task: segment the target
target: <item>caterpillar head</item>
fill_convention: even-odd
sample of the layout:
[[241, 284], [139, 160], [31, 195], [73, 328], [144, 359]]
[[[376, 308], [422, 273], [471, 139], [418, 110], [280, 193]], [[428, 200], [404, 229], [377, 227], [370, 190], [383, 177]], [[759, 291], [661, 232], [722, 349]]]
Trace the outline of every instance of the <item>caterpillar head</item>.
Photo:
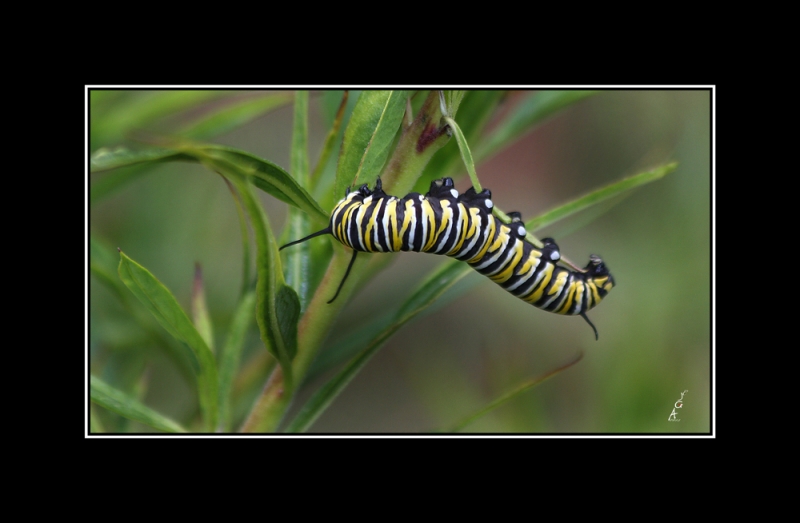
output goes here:
[[589, 276], [594, 279], [595, 283], [598, 287], [606, 292], [610, 291], [615, 284], [614, 279], [609, 270], [603, 261], [598, 255], [591, 254], [589, 263], [585, 268]]

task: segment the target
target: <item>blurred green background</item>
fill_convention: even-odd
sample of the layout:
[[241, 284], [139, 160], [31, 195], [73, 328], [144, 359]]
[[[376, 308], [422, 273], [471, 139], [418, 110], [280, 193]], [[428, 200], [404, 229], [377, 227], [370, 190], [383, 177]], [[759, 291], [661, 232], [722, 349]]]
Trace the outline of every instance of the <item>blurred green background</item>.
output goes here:
[[[311, 432], [336, 433], [424, 432], [449, 427], [524, 381], [553, 370], [583, 352], [582, 361], [464, 428], [464, 432], [559, 433], [708, 433], [711, 428], [711, 286], [711, 96], [708, 90], [603, 91], [562, 111], [504, 151], [476, 167], [483, 186], [492, 189], [494, 202], [504, 211], [520, 211], [525, 220], [598, 187], [671, 160], [679, 162], [678, 170], [660, 180], [538, 232], [538, 237], [554, 236], [565, 256], [583, 266], [591, 253], [602, 255], [618, 285], [589, 316], [599, 330], [599, 342], [582, 319], [546, 313], [518, 300], [484, 277], [471, 273], [452, 293], [448, 303], [411, 322], [384, 346], [314, 425]], [[217, 346], [223, 342], [241, 287], [242, 248], [236, 208], [224, 181], [198, 164], [170, 163], [157, 166], [90, 206], [90, 233], [115, 259], [118, 246], [158, 277], [188, 310], [195, 262], [201, 263]], [[110, 289], [94, 276], [89, 279], [90, 370], [114, 386], [139, 395], [145, 404], [180, 422], [197, 413], [196, 391], [186, 373], [140, 325]], [[420, 280], [445, 259], [435, 256], [398, 252], [389, 266], [348, 303], [329, 338], [330, 346], [380, 313], [394, 309]], [[291, 103], [209, 141], [237, 147], [288, 168], [292, 121]], [[124, 142], [126, 137], [96, 127], [117, 117], [112, 112], [121, 97], [133, 105], [152, 93], [116, 91], [92, 100], [92, 149]], [[310, 162], [314, 167], [325, 133], [320, 94], [312, 91], [310, 105]], [[276, 235], [280, 235], [288, 206], [259, 191]], [[110, 430], [152, 431], [148, 427], [124, 420], [95, 406], [94, 412]], [[333, 373], [329, 372], [316, 375], [300, 393], [289, 416]], [[263, 350], [254, 326], [241, 363], [246, 368]], [[152, 133], [180, 126], [168, 115], [147, 127]], [[511, 111], [528, 92], [510, 92], [502, 111]], [[684, 389], [684, 407], [678, 411], [679, 422], [666, 421]], [[246, 411], [257, 387], [241, 397], [239, 415]], [[461, 193], [470, 186], [465, 175], [455, 183]], [[131, 118], [135, 127], [138, 112], [130, 111], [117, 118]], [[110, 174], [91, 174], [92, 185]], [[218, 95], [194, 92], [213, 103]], [[238, 92], [235, 97], [256, 97], [258, 93]]]

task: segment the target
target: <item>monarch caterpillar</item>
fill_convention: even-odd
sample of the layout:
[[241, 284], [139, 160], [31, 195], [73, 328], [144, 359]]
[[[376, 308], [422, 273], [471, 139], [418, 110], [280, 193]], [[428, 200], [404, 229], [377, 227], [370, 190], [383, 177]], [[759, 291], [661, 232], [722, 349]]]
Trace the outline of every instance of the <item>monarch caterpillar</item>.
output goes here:
[[353, 255], [335, 295], [328, 303], [336, 299], [359, 252], [383, 252], [412, 251], [446, 255], [464, 261], [514, 295], [541, 309], [565, 315], [580, 315], [593, 329], [597, 340], [597, 330], [585, 313], [598, 304], [615, 284], [614, 279], [599, 256], [591, 255], [586, 269], [572, 271], [556, 265], [561, 257], [558, 245], [550, 238], [542, 239], [543, 247], [538, 248], [528, 241], [520, 213], [510, 212], [511, 222], [506, 224], [492, 216], [491, 191], [485, 189], [478, 194], [471, 186], [463, 195], [458, 193], [450, 177], [432, 182], [428, 193], [424, 196], [413, 192], [402, 198], [386, 195], [379, 177], [373, 191], [365, 184], [352, 193], [348, 187], [346, 195], [333, 209], [328, 227], [303, 238], [284, 245], [280, 249], [329, 233], [341, 243], [353, 249]]

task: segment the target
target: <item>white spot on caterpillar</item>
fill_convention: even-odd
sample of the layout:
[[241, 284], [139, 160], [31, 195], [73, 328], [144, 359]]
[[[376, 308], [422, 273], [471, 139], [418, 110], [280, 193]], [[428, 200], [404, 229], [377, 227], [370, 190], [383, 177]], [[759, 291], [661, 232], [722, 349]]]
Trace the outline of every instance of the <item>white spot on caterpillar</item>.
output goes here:
[[553, 251], [551, 254], [551, 260], [556, 261], [560, 259], [560, 253], [557, 251]]
[[423, 195], [420, 194], [418, 197], [419, 199], [419, 201], [423, 201], [424, 199]]
[[490, 209], [493, 207], [493, 203], [490, 199], [486, 199], [488, 200], [485, 200], [485, 204], [488, 209]]
[[458, 197], [458, 193], [457, 190], [453, 189], [451, 189], [450, 192], [454, 198], [456, 198]]
[[518, 227], [517, 232], [519, 236], [524, 236], [526, 235], [526, 231], [524, 227], [523, 226], [519, 226], [521, 227]]

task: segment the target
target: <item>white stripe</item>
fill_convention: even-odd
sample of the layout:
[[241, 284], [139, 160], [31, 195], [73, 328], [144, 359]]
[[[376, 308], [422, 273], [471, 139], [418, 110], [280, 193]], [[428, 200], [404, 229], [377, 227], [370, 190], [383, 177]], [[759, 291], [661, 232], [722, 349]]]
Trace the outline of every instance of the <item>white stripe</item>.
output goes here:
[[517, 296], [523, 297], [527, 297], [536, 286], [540, 283], [544, 276], [547, 268], [546, 264], [538, 273], [536, 277], [530, 286], [529, 286], [524, 290], [519, 292]]
[[[570, 274], [566, 279], [564, 285], [562, 285], [552, 297], [543, 304], [540, 308], [544, 309], [552, 303], [555, 299], [559, 298], [562, 293], [565, 295], [558, 305], [561, 305], [568, 294], [563, 292], [566, 287], [567, 289], [572, 276]], [[558, 281], [558, 275], [554, 272], [554, 279], [557, 284]], [[556, 310], [559, 308], [558, 306], [553, 309]], [[552, 292], [553, 288], [549, 291]]]
[[361, 246], [361, 250], [366, 251], [366, 248], [363, 242], [363, 234], [361, 233], [362, 229], [362, 222], [367, 206], [362, 203], [360, 207], [357, 212], [355, 222], [356, 220], [357, 229], [359, 233], [357, 235], [359, 242]]
[[505, 251], [506, 246], [508, 242], [509, 236], [506, 234], [504, 239], [501, 245], [497, 250], [497, 254], [496, 254], [488, 260], [475, 267], [474, 266], [475, 270], [480, 270], [488, 266], [497, 260]]
[[[474, 218], [476, 225], [476, 232], [474, 235], [472, 240], [466, 248], [459, 252], [456, 256], [459, 260], [458, 256], [462, 256], [471, 251], [471, 250], [479, 240], [484, 232], [481, 227], [482, 221], [481, 215], [477, 214]], [[488, 226], [487, 228], [487, 235], [488, 233]], [[481, 243], [481, 247], [484, 245]]]
[[[380, 223], [376, 220], [376, 221], [373, 227], [374, 236], [373, 239], [373, 250], [377, 250], [379, 252], [385, 252], [382, 245], [378, 242], [378, 231]], [[376, 204], [376, 209], [370, 214], [380, 213], [381, 206], [385, 203], [385, 199], [379, 199]]]
[[576, 297], [574, 301], [578, 304], [573, 314], [577, 315], [581, 313], [582, 307], [582, 300], [586, 285], [584, 282], [582, 286], [581, 284], [576, 291]]
[[421, 253], [422, 249], [427, 241], [427, 230], [428, 220], [425, 212], [424, 205], [421, 198], [420, 208], [420, 212], [422, 223], [422, 235], [420, 249]]
[[[413, 244], [415, 236], [416, 224], [416, 209], [412, 200], [412, 205], [410, 210], [411, 212], [411, 220], [409, 224], [410, 231], [409, 232], [409, 243], [408, 243], [410, 250], [413, 250]], [[408, 209], [405, 210], [408, 212]]]
[[[541, 259], [537, 257], [535, 260], [535, 264], [533, 264], [531, 269], [521, 277], [521, 279], [512, 285], [505, 289], [510, 292], [514, 290], [523, 284], [532, 277], [536, 270]], [[523, 264], [526, 262], [522, 262]]]
[[499, 266], [499, 268], [495, 271], [485, 275], [488, 276], [493, 276], [498, 274], [507, 268], [508, 263], [510, 258], [515, 255], [518, 249], [521, 245], [518, 243], [516, 246], [506, 249], [507, 253], [508, 253], [505, 259]]
[[448, 206], [444, 213], [443, 218], [448, 220], [448, 226], [443, 237], [440, 241], [437, 249], [431, 252], [435, 254], [440, 253], [448, 239], [452, 229], [453, 225], [453, 211], [452, 207]]
[[[388, 207], [389, 203], [395, 199], [394, 197], [390, 197], [386, 204], [386, 210], [383, 217], [382, 222], [384, 233], [386, 240], [386, 244], [389, 252], [393, 252], [393, 242], [390, 236], [389, 225], [389, 216]], [[396, 211], [396, 205], [395, 207], [395, 213]]]

